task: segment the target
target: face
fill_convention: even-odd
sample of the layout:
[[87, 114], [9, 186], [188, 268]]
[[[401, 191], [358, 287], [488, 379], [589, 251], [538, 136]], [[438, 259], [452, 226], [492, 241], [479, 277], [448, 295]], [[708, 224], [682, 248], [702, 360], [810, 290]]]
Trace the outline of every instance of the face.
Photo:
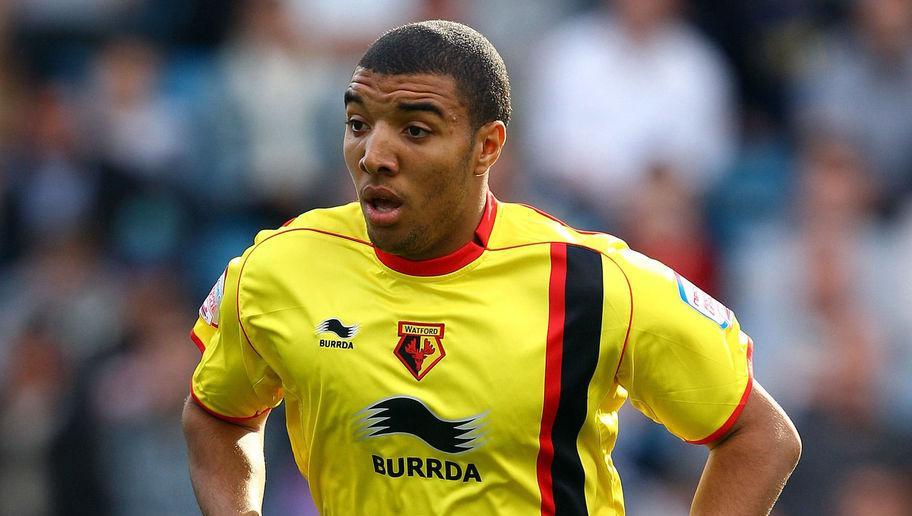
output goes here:
[[502, 122], [492, 122], [473, 132], [466, 106], [458, 93], [455, 81], [449, 76], [424, 74], [404, 75], [384, 75], [360, 68], [355, 71], [345, 96], [347, 124], [343, 147], [346, 164], [354, 183], [372, 242], [384, 251], [411, 259], [425, 259], [441, 256], [457, 249], [472, 239], [483, 208], [487, 183], [486, 173], [499, 154], [505, 135]]

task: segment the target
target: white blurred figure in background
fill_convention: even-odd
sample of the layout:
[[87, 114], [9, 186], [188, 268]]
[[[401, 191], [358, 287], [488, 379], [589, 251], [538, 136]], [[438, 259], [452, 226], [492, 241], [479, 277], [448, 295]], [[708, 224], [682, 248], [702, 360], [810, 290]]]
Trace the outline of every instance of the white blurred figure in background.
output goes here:
[[162, 93], [160, 86], [162, 59], [155, 47], [139, 39], [131, 37], [118, 37], [107, 44], [95, 63], [93, 87], [84, 102], [91, 116], [92, 140], [97, 146], [96, 151], [103, 163], [131, 180], [153, 183], [174, 183], [181, 170], [182, 160], [186, 159], [188, 151], [187, 127], [178, 105]]
[[413, 20], [421, 11], [425, 0], [388, 0], [381, 2], [370, 0], [285, 0], [288, 6], [299, 31], [320, 42], [324, 49], [336, 54], [350, 53], [358, 56], [378, 35], [389, 29]]
[[579, 198], [588, 204], [602, 224], [615, 218], [619, 202], [630, 194], [656, 164], [671, 166], [697, 195], [701, 195], [725, 169], [734, 149], [733, 110], [729, 71], [718, 50], [682, 18], [680, 0], [606, 0], [604, 9], [573, 19], [547, 36], [536, 53], [540, 59], [531, 74], [532, 98], [541, 99], [532, 109], [527, 126], [531, 137], [530, 155], [544, 181], [554, 181], [574, 199]]
[[[322, 158], [325, 154], [319, 147], [318, 120], [320, 103], [325, 100], [328, 75], [331, 63], [318, 47], [312, 35], [300, 32], [286, 0], [248, 0], [241, 6], [234, 30], [221, 55], [220, 66], [225, 94], [224, 107], [236, 115], [241, 126], [219, 127], [215, 129], [227, 132], [218, 152], [239, 152], [243, 154], [236, 163], [247, 187], [253, 189], [236, 192], [247, 199], [252, 195], [262, 202], [294, 206], [298, 210], [303, 199], [312, 194], [324, 166]], [[240, 148], [232, 148], [232, 142], [240, 142]]]

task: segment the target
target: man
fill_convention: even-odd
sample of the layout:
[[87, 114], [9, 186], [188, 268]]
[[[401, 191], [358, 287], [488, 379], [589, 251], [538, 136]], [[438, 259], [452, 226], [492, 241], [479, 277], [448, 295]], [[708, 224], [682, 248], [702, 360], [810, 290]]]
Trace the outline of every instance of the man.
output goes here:
[[264, 486], [263, 429], [269, 409], [285, 400], [289, 435], [298, 466], [309, 481], [317, 507], [325, 514], [623, 514], [619, 477], [608, 456], [617, 434], [617, 411], [628, 395], [635, 406], [683, 439], [710, 446], [710, 456], [694, 501], [694, 512], [705, 514], [766, 514], [796, 463], [801, 444], [787, 416], [750, 376], [751, 344], [730, 311], [669, 269], [634, 252], [611, 236], [576, 231], [529, 207], [498, 202], [487, 190], [487, 174], [502, 150], [510, 115], [509, 85], [504, 64], [490, 43], [474, 30], [452, 22], [433, 21], [403, 26], [381, 36], [358, 63], [344, 97], [347, 115], [344, 153], [360, 202], [303, 214], [278, 230], [261, 233], [243, 256], [231, 262], [201, 309], [192, 335], [203, 353], [183, 416], [194, 488], [204, 514], [258, 514]]

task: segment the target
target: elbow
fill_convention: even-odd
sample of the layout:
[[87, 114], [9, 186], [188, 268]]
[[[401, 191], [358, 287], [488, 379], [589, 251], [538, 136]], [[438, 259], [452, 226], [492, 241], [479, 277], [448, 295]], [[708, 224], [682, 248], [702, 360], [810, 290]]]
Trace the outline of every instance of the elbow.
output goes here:
[[783, 461], [789, 472], [793, 471], [799, 462], [802, 451], [802, 442], [799, 433], [790, 420], [786, 420], [787, 424], [780, 439], [780, 448], [782, 451]]
[[792, 422], [785, 412], [779, 409], [777, 417], [773, 419], [771, 427], [767, 430], [767, 445], [769, 450], [774, 450], [770, 455], [774, 457], [779, 469], [788, 477], [798, 464], [802, 451], [802, 443], [800, 435]]
[[755, 402], [752, 412], [752, 423], [748, 426], [753, 428], [759, 444], [765, 451], [764, 453], [774, 461], [777, 467], [787, 478], [796, 467], [802, 452], [802, 442], [799, 434], [795, 426], [787, 414], [759, 384], [755, 383], [752, 397], [757, 396], [748, 402], [749, 406]]

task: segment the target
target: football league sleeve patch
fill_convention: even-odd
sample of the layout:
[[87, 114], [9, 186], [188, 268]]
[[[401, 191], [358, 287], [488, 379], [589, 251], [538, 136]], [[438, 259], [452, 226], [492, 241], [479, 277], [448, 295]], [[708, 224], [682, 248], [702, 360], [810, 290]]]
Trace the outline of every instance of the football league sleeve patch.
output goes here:
[[224, 285], [227, 272], [227, 268], [220, 276], [199, 308], [197, 320], [190, 332], [190, 337], [201, 353], [205, 352], [206, 345], [213, 337], [219, 325], [219, 310], [224, 292]]
[[219, 309], [224, 292], [225, 279], [227, 272], [227, 267], [213, 286], [208, 295], [199, 309], [199, 317], [210, 326], [218, 329], [219, 315]]
[[701, 314], [718, 324], [723, 330], [729, 327], [735, 318], [733, 312], [711, 296], [679, 274], [675, 273], [675, 277], [679, 295], [682, 301]]

